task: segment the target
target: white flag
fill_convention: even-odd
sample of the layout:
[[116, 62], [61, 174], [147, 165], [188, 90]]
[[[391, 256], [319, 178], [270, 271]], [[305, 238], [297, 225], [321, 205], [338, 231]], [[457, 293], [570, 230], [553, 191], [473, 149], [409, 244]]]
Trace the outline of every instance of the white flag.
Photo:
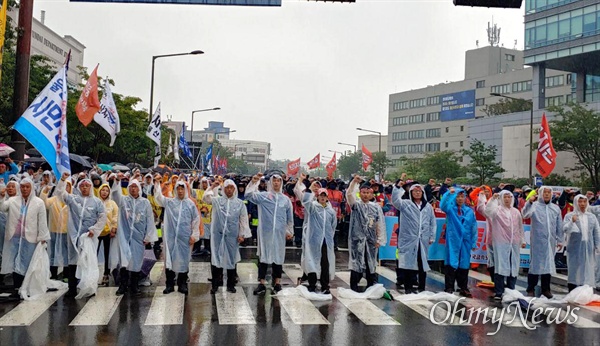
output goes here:
[[104, 93], [100, 103], [101, 107], [99, 111], [94, 116], [94, 121], [107, 131], [111, 137], [110, 147], [112, 147], [115, 141], [117, 135], [120, 131], [120, 122], [119, 117], [109, 84], [107, 78], [105, 81]]
[[158, 166], [159, 161], [161, 156], [161, 120], [160, 103], [159, 103], [151, 121], [148, 128], [146, 135], [156, 143], [155, 155], [154, 160], [154, 167]]
[[63, 67], [40, 93], [14, 125], [14, 129], [20, 133], [35, 147], [51, 166], [56, 176], [59, 177], [64, 173], [70, 173], [70, 162], [66, 120], [67, 89], [66, 76], [66, 66]]
[[179, 141], [177, 137], [174, 142], [174, 160], [177, 164], [178, 163], [180, 162], [179, 151]]
[[169, 155], [173, 152], [173, 150], [172, 137], [170, 133], [169, 135], [169, 143], [168, 141], [169, 145], [168, 146], [166, 155], [168, 156]]

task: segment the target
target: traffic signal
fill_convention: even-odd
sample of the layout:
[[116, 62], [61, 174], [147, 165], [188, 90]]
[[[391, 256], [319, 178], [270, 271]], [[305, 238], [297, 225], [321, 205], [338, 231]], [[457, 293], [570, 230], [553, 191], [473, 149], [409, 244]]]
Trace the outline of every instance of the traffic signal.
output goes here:
[[520, 8], [523, 0], [453, 0], [455, 6], [469, 6], [473, 7], [504, 8]]

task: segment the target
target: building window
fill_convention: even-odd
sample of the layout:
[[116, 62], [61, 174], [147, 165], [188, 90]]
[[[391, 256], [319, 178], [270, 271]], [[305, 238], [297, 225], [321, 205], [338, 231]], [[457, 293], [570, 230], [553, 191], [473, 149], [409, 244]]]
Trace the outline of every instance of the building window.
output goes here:
[[427, 100], [427, 105], [436, 105], [440, 103], [439, 96], [434, 96], [432, 97], [428, 97]]
[[516, 82], [512, 84], [512, 92], [515, 93], [529, 91], [532, 89], [532, 85], [531, 81], [524, 81], [522, 82]]
[[416, 144], [412, 145], [408, 145], [408, 153], [419, 153], [423, 152], [423, 149], [424, 145], [422, 144]]
[[463, 147], [464, 146], [464, 142], [462, 141], [460, 141], [460, 147]]
[[480, 99], [476, 99], [476, 106], [481, 106], [485, 105], [485, 98], [478, 98]]
[[460, 131], [463, 132], [464, 130], [464, 126], [460, 126]]
[[491, 88], [491, 93], [506, 94], [511, 92], [510, 84], [503, 84], [501, 85], [492, 86]]
[[565, 95], [566, 101], [567, 104], [573, 102], [573, 94], [567, 94], [569, 95]]
[[421, 123], [424, 122], [424, 114], [419, 114], [417, 115], [413, 115], [409, 116], [409, 121], [408, 119], [409, 124]]
[[477, 81], [476, 84], [476, 88], [484, 88], [485, 86], [485, 80], [479, 80], [481, 81]]
[[510, 61], [515, 61], [515, 55], [511, 54], [505, 54], [505, 60]]
[[406, 149], [407, 146], [405, 145], [395, 145], [397, 146], [392, 146], [392, 154], [403, 154], [407, 152]]
[[409, 131], [408, 134], [408, 139], [420, 139], [424, 138], [424, 130], [415, 130], [413, 131]]
[[572, 83], [572, 79], [573, 75], [574, 74], [570, 73], [566, 75], [566, 84], [569, 85]]
[[427, 114], [427, 122], [435, 121], [439, 121], [440, 119], [440, 112], [432, 112]]
[[402, 116], [404, 117], [394, 117], [392, 121], [392, 126], [396, 126], [405, 125], [408, 123], [408, 117], [406, 116]]
[[564, 104], [563, 97], [563, 95], [559, 95], [561, 96], [550, 97], [546, 97], [545, 100], [545, 107], [555, 106], [559, 106], [563, 104]]
[[393, 111], [397, 111], [407, 109], [409, 108], [409, 103], [408, 101], [404, 101], [402, 102], [397, 102], [393, 103]]
[[449, 144], [448, 142], [445, 142], [445, 148], [448, 148]]
[[546, 87], [548, 88], [560, 86], [564, 85], [564, 75], [557, 75], [559, 76], [546, 77], [545, 84]]
[[426, 145], [426, 149], [425, 147], [426, 152], [439, 152], [440, 150], [440, 143], [429, 143], [427, 144]]
[[393, 132], [392, 135], [392, 141], [396, 141], [405, 140], [407, 139], [407, 132], [405, 131], [401, 132]]
[[426, 132], [426, 138], [431, 138], [440, 137], [441, 135], [441, 129], [439, 128], [435, 128], [437, 129], [427, 129]]
[[412, 108], [417, 108], [426, 106], [426, 99], [424, 98], [420, 98], [422, 99], [418, 99], [410, 100], [409, 107]]

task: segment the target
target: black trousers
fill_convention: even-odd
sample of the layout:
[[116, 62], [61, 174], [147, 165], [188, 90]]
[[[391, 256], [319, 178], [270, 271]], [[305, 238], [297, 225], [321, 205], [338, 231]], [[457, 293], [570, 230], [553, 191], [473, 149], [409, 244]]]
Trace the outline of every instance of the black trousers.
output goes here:
[[68, 268], [69, 268], [68, 273], [68, 285], [69, 291], [74, 292], [77, 290], [77, 286], [78, 282], [77, 281], [76, 274], [77, 266], [75, 265], [69, 265]]
[[528, 274], [528, 280], [527, 292], [534, 292], [535, 288], [538, 283], [540, 275], [541, 277], [541, 288], [542, 292], [550, 291], [551, 274], [541, 274], [543, 275]]
[[21, 287], [24, 280], [24, 276], [16, 273], [17, 272], [13, 272], [13, 286], [15, 290], [17, 290]]
[[[216, 289], [224, 284], [224, 280], [223, 274], [225, 269], [211, 265], [212, 287], [214, 289]], [[232, 289], [235, 285], [236, 281], [236, 269], [227, 269], [227, 287]]]
[[110, 274], [109, 263], [108, 265], [109, 260], [110, 246], [110, 234], [106, 234], [108, 235], [98, 237], [99, 242], [98, 244], [98, 248], [97, 252], [99, 253], [101, 245], [103, 244], [104, 248], [104, 275], [108, 275]]
[[188, 276], [188, 272], [182, 273], [176, 273], [171, 270], [167, 269], [165, 270], [166, 274], [166, 286], [169, 287], [174, 287], [175, 285], [175, 279], [177, 276], [177, 286], [181, 286], [182, 284], [187, 283]]
[[445, 271], [445, 290], [449, 292], [454, 291], [455, 287], [455, 282], [461, 290], [468, 290], [468, 273], [469, 269], [456, 269], [446, 264]]
[[418, 290], [424, 290], [426, 281], [427, 274], [423, 268], [423, 262], [420, 249], [420, 245], [419, 245], [417, 254], [417, 258], [418, 270], [405, 269], [401, 269], [404, 275], [405, 290], [408, 292], [412, 289], [415, 284], [415, 280], [418, 274]]
[[[329, 263], [327, 255], [327, 247], [325, 241], [322, 246], [321, 253], [321, 259], [320, 263], [321, 271], [320, 280], [321, 286], [321, 290], [329, 289]], [[317, 273], [308, 273], [309, 291], [314, 291], [316, 287], [317, 277]]]
[[294, 216], [293, 218], [294, 222], [294, 241], [295, 245], [301, 245], [302, 243], [302, 238], [303, 224], [304, 220], [295, 215]]
[[[263, 281], [266, 277], [267, 271], [269, 264], [263, 263], [259, 263], [258, 268], [258, 279]], [[273, 279], [280, 279], [282, 275], [283, 270], [282, 269], [282, 265], [278, 265], [274, 263], [271, 264], [272, 270], [272, 275]]]
[[[366, 288], [370, 287], [378, 281], [378, 277], [377, 273], [371, 273], [368, 263], [366, 246], [364, 250], [365, 257], [364, 262], [365, 260], [366, 276], [367, 284]], [[363, 273], [351, 270], [350, 284], [350, 288], [355, 291], [358, 291], [358, 284], [362, 277]]]

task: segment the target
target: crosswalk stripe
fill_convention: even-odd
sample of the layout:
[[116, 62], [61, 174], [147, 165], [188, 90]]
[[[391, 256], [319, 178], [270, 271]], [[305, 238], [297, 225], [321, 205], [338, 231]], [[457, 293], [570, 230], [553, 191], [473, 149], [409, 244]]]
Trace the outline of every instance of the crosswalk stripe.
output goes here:
[[296, 286], [298, 281], [297, 280], [303, 276], [303, 271], [300, 266], [301, 265], [295, 264], [284, 264], [283, 266], [283, 270], [286, 275], [291, 281], [294, 287], [295, 286]]
[[164, 262], [161, 262], [163, 261], [155, 263], [149, 274], [150, 280], [153, 284], [158, 284], [162, 275], [164, 271]]
[[34, 322], [60, 298], [67, 290], [63, 289], [58, 291], [46, 293], [36, 300], [26, 301], [19, 303], [16, 307], [0, 318], [0, 327], [11, 326], [29, 326]]
[[239, 290], [235, 293], [226, 292], [221, 287], [215, 295], [219, 324], [222, 325], [241, 325], [256, 324], [256, 322], [246, 297], [242, 290]]
[[169, 294], [163, 294], [164, 286], [160, 286], [156, 288], [154, 296], [152, 300], [151, 306], [144, 324], [147, 325], [179, 325], [183, 323], [183, 319], [185, 300], [185, 295], [177, 292], [173, 292]]
[[294, 324], [309, 325], [329, 325], [330, 323], [308, 299], [298, 296], [281, 296], [277, 297], [280, 303]]
[[109, 322], [117, 308], [123, 296], [116, 296], [117, 287], [110, 287], [106, 288], [100, 287], [97, 292], [96, 295], [89, 299], [84, 307], [72, 321], [68, 326], [81, 326], [104, 325], [108, 325]]
[[209, 283], [208, 279], [211, 275], [211, 262], [191, 262], [189, 266], [189, 277], [190, 283]]
[[[336, 276], [349, 286], [350, 284], [350, 275], [351, 275], [349, 271], [342, 271], [340, 272], [336, 272]], [[359, 285], [365, 284], [366, 286], [366, 279], [363, 277], [359, 283]]]
[[258, 268], [255, 263], [241, 262], [237, 263], [237, 271], [239, 279], [239, 284], [258, 284]]
[[366, 325], [400, 325], [400, 323], [387, 314], [371, 302], [365, 299], [349, 299], [340, 297], [336, 289], [332, 289], [331, 292], [337, 300], [341, 302], [344, 306]]

